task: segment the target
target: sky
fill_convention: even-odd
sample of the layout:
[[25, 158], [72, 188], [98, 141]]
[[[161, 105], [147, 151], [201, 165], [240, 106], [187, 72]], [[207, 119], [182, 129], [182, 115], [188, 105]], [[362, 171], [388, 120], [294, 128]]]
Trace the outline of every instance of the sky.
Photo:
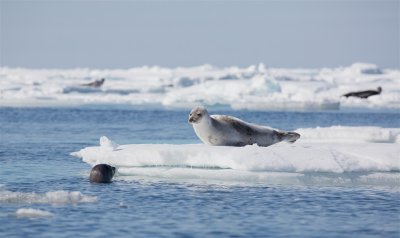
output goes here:
[[313, 68], [346, 66], [356, 62], [365, 62], [374, 63], [383, 68], [400, 68], [400, 0], [336, 0], [232, 1], [93, 1], [70, 1], [0, 0], [0, 65], [10, 67], [40, 68], [127, 68], [144, 66], [185, 67], [209, 64], [220, 67], [233, 66], [244, 67], [262, 62], [271, 67], [298, 68]]

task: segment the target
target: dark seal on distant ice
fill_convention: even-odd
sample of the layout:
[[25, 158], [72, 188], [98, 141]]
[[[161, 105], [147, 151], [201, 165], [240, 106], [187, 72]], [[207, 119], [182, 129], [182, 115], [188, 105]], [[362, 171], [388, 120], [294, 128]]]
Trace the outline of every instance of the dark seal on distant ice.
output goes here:
[[92, 168], [90, 175], [90, 182], [95, 183], [110, 183], [115, 173], [115, 167], [105, 164], [98, 164]]
[[367, 98], [374, 95], [378, 95], [381, 94], [382, 90], [382, 88], [380, 87], [378, 87], [377, 90], [370, 90], [354, 92], [350, 92], [343, 95], [341, 95], [347, 98], [348, 97], [352, 97]]
[[85, 86], [98, 88], [102, 86], [104, 84], [105, 80], [105, 78], [103, 78], [99, 80], [96, 80], [92, 82], [85, 84], [81, 84], [81, 86]]

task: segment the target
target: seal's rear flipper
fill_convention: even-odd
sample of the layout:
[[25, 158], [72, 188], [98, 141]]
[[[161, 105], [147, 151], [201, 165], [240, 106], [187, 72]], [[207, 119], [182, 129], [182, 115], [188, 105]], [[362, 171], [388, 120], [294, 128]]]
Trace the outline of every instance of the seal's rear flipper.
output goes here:
[[284, 135], [284, 140], [290, 143], [293, 143], [300, 138], [300, 134], [299, 134], [295, 132], [285, 132]]

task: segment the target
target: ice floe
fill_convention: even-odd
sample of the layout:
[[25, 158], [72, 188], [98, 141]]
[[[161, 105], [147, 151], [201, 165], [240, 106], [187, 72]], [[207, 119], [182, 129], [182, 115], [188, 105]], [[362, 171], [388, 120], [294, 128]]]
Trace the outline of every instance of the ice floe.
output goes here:
[[49, 212], [37, 209], [29, 208], [21, 208], [17, 210], [15, 214], [17, 217], [24, 218], [36, 218], [49, 217], [53, 216], [53, 214]]
[[33, 192], [19, 192], [9, 191], [1, 188], [0, 193], [0, 203], [16, 203], [31, 204], [35, 203], [42, 204], [73, 204], [90, 202], [94, 202], [98, 199], [94, 196], [85, 195], [78, 191], [73, 191], [71, 192], [62, 190], [56, 191], [52, 191], [42, 194], [37, 193]]
[[105, 150], [100, 146], [87, 147], [71, 154], [80, 158], [85, 162], [91, 165], [102, 163], [113, 165], [118, 168], [118, 175], [122, 178], [126, 175], [141, 178], [153, 178], [193, 180], [191, 179], [226, 181], [273, 183], [332, 183], [355, 184], [373, 184], [394, 185], [400, 183], [400, 160], [399, 129], [390, 129], [374, 127], [328, 127], [330, 128], [302, 129], [297, 130], [303, 137], [293, 144], [279, 143], [269, 147], [247, 146], [243, 147], [211, 146], [200, 144], [138, 144], [120, 145], [117, 150]]

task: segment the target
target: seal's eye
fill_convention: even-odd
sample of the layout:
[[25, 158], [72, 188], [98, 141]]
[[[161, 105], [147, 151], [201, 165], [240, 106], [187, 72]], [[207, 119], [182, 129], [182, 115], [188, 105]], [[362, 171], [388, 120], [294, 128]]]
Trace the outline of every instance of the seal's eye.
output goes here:
[[192, 116], [192, 113], [191, 113], [188, 115]]
[[197, 116], [201, 116], [201, 113], [197, 113]]

